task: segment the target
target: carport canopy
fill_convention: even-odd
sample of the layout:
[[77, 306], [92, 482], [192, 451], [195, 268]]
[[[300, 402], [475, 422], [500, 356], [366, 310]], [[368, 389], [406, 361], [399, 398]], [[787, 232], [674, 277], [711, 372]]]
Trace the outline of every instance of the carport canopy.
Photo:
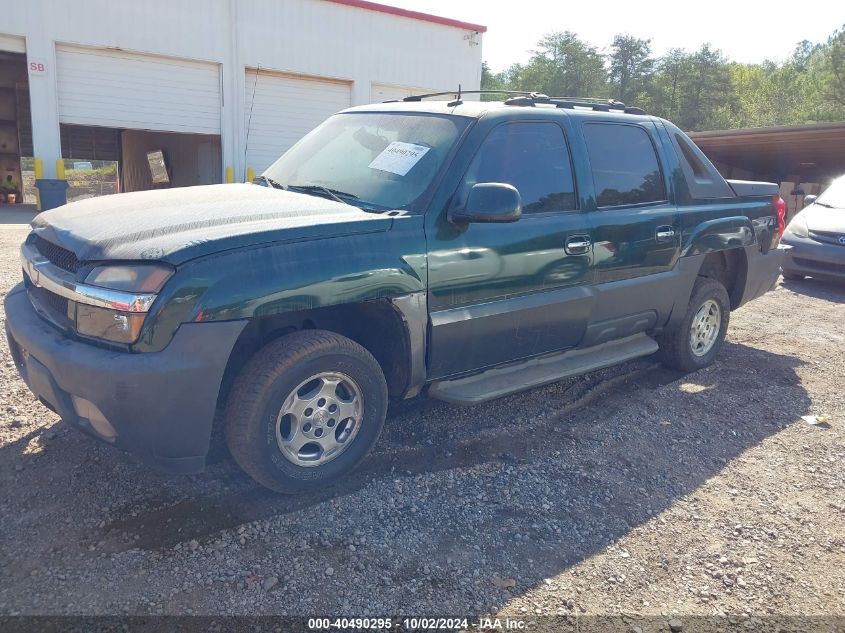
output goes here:
[[753, 173], [754, 177], [779, 182], [797, 174], [802, 182], [819, 182], [845, 173], [845, 122], [787, 126], [696, 132], [688, 134], [708, 157], [722, 169], [724, 165]]

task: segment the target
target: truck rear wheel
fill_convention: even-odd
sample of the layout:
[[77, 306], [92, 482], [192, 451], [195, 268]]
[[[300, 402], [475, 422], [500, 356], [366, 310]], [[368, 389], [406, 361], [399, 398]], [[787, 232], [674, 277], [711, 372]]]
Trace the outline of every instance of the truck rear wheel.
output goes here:
[[714, 279], [699, 277], [695, 282], [689, 304], [683, 319], [677, 326], [661, 335], [658, 340], [663, 363], [673, 368], [688, 372], [695, 371], [711, 364], [723, 345], [729, 323], [730, 307], [729, 297], [723, 285]]
[[293, 494], [320, 488], [340, 478], [357, 466], [376, 441], [383, 427], [387, 406], [387, 387], [381, 368], [371, 354], [357, 343], [336, 333], [318, 330], [293, 332], [268, 344], [249, 361], [235, 381], [227, 403], [224, 421], [226, 440], [230, 452], [241, 468], [259, 483], [275, 491]]

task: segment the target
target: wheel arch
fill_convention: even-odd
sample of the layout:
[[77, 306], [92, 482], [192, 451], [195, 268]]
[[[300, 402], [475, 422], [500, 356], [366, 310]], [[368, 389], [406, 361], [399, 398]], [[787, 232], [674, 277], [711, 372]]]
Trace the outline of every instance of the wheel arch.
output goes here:
[[748, 266], [748, 261], [745, 249], [741, 248], [735, 248], [726, 250], [709, 252], [704, 257], [698, 272], [697, 276], [715, 279], [725, 287], [729, 297], [732, 310], [738, 307], [741, 300], [747, 276]]
[[424, 361], [426, 321], [425, 293], [417, 293], [398, 298], [383, 299], [254, 317], [249, 321], [230, 352], [217, 400], [218, 409], [224, 407], [235, 378], [249, 359], [259, 350], [272, 341], [292, 332], [311, 329], [327, 330], [345, 336], [361, 345], [373, 355], [384, 372], [390, 398], [401, 398], [416, 395], [424, 380]]
[[676, 289], [676, 299], [668, 320], [661, 330], [670, 330], [678, 325], [684, 314], [691, 297], [696, 279], [703, 277], [718, 280], [725, 288], [729, 297], [731, 311], [741, 305], [747, 283], [748, 269], [748, 259], [747, 248], [730, 248], [732, 249], [714, 250], [707, 253], [682, 257], [678, 263], [678, 279]]

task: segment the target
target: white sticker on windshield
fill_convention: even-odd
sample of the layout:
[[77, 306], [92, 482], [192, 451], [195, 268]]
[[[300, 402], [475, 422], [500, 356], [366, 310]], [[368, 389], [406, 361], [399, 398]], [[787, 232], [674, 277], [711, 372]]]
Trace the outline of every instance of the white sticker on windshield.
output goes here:
[[393, 173], [402, 176], [406, 175], [417, 162], [428, 152], [430, 148], [423, 146], [404, 142], [394, 141], [389, 144], [369, 165], [370, 168]]

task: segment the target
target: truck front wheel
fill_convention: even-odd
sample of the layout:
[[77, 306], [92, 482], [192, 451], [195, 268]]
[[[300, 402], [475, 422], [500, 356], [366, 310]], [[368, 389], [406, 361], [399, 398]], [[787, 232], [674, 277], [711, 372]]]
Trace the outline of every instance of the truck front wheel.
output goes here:
[[385, 379], [379, 364], [367, 350], [353, 341], [336, 333], [318, 330], [293, 332], [266, 345], [249, 361], [235, 381], [227, 403], [224, 422], [227, 445], [234, 459], [245, 472], [262, 485], [279, 492], [293, 494], [320, 488], [340, 478], [357, 466], [376, 441], [384, 424], [388, 399]]
[[691, 297], [683, 320], [675, 327], [661, 335], [658, 340], [663, 363], [673, 368], [688, 372], [695, 371], [711, 364], [723, 345], [729, 323], [730, 311], [729, 297], [723, 285], [714, 279], [699, 276], [694, 285]]

